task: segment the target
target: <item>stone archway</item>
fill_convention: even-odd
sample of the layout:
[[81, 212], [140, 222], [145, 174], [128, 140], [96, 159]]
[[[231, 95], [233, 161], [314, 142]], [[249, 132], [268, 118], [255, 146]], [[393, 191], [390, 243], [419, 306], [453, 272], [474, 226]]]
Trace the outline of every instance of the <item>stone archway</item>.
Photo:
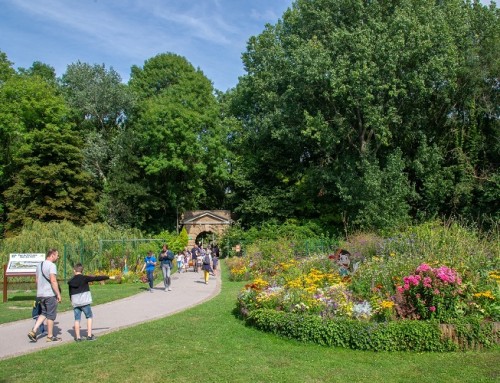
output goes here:
[[197, 210], [193, 211], [187, 211], [182, 215], [180, 225], [186, 229], [189, 238], [188, 245], [189, 248], [193, 247], [196, 239], [198, 235], [204, 232], [209, 232], [214, 233], [219, 236], [223, 234], [234, 222], [231, 218], [231, 212], [227, 210]]

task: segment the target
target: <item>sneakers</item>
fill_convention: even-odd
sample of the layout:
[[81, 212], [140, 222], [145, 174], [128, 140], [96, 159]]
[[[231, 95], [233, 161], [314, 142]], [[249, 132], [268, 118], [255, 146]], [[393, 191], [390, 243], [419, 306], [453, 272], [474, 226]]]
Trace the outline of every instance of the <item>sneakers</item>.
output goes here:
[[169, 287], [168, 290], [169, 291], [173, 290]]
[[50, 337], [48, 337], [46, 338], [46, 342], [57, 342], [62, 340], [61, 338], [54, 336]]
[[36, 334], [33, 330], [29, 332], [27, 336], [28, 336], [29, 339], [33, 342], [37, 342], [37, 338]]
[[86, 340], [91, 341], [93, 341], [97, 339], [94, 335], [90, 335], [92, 336], [87, 336]]
[[80, 338], [75, 338], [76, 343], [77, 342], [81, 342], [83, 340]]
[[167, 289], [166, 287], [164, 290], [165, 292], [169, 290]]

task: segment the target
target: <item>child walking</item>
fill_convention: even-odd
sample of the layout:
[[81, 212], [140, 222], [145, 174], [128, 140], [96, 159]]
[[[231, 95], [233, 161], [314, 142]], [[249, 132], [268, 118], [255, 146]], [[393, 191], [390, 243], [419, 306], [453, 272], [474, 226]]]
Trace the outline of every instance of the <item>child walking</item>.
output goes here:
[[81, 313], [83, 312], [87, 320], [87, 338], [85, 339], [92, 341], [96, 339], [92, 332], [92, 320], [93, 316], [91, 308], [92, 298], [89, 285], [89, 282], [106, 280], [109, 279], [115, 279], [115, 277], [104, 276], [91, 276], [83, 275], [83, 266], [81, 263], [77, 263], [74, 268], [74, 276], [68, 281], [69, 289], [69, 293], [74, 312], [74, 316], [75, 320], [74, 325], [75, 337], [75, 341], [81, 341], [80, 326]]
[[[41, 305], [39, 305], [39, 303], [40, 299], [38, 298], [34, 301], [32, 311], [32, 317], [35, 321], [35, 325], [36, 323], [38, 318], [41, 314]], [[45, 324], [43, 321], [38, 328], [40, 334], [46, 333], [45, 332]]]

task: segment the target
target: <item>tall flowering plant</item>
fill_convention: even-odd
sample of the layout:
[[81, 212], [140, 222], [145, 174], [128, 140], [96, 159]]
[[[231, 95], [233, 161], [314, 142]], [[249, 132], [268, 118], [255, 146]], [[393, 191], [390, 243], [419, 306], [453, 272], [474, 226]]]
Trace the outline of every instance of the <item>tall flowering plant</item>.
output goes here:
[[460, 301], [463, 287], [461, 278], [456, 271], [445, 266], [434, 268], [423, 262], [421, 265], [417, 267], [414, 273], [403, 278], [403, 284], [396, 286], [397, 292], [395, 296], [396, 309], [400, 317], [426, 320], [429, 319], [436, 319], [443, 322], [460, 315]]

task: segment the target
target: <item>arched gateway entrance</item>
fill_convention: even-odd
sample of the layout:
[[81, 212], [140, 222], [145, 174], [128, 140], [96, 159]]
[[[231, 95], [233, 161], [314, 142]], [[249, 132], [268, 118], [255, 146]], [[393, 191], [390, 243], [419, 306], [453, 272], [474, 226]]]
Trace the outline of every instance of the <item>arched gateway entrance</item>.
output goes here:
[[203, 233], [213, 233], [218, 236], [222, 235], [226, 229], [230, 227], [234, 221], [231, 218], [231, 212], [227, 210], [196, 210], [194, 211], [188, 211], [184, 212], [181, 218], [180, 225], [186, 229], [189, 238], [188, 247], [191, 248], [195, 243], [197, 237]]

